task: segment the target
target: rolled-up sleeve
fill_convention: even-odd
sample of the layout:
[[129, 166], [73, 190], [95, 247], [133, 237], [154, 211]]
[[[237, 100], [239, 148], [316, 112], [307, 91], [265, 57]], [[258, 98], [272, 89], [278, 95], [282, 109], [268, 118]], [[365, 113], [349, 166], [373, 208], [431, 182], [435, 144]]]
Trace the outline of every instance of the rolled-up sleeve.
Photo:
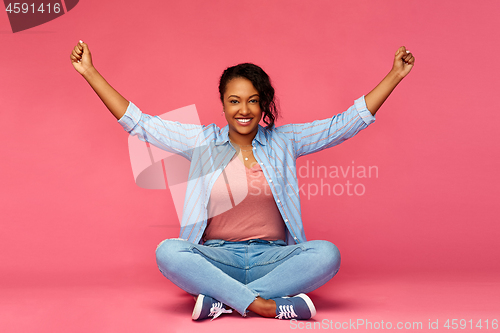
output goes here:
[[129, 101], [129, 104], [125, 113], [118, 121], [118, 122], [125, 130], [126, 131], [130, 133], [140, 120], [141, 114], [142, 113], [133, 103]]
[[355, 101], [354, 105], [358, 113], [361, 118], [366, 124], [367, 125], [369, 125], [375, 121], [375, 117], [367, 108], [365, 99], [363, 95]]

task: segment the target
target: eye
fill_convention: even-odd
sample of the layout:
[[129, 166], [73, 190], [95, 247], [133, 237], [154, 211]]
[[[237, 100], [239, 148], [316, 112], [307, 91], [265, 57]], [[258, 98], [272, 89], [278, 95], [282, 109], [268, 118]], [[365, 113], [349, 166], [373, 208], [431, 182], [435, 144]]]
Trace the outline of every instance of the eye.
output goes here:
[[230, 102], [231, 104], [235, 104], [239, 102], [236, 100], [231, 100]]
[[254, 103], [258, 103], [260, 102], [256, 99], [252, 99], [251, 101], [250, 99], [250, 102], [256, 104]]

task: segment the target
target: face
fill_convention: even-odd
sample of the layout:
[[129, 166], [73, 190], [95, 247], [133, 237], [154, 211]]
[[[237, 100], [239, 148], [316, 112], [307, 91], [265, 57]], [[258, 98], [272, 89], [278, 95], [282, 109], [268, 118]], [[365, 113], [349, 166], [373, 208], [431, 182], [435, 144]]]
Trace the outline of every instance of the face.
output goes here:
[[230, 137], [236, 144], [250, 144], [258, 131], [258, 125], [262, 117], [262, 112], [259, 103], [259, 95], [257, 91], [249, 80], [245, 78], [234, 78], [226, 84], [226, 89], [224, 94], [223, 107], [226, 119], [228, 123]]

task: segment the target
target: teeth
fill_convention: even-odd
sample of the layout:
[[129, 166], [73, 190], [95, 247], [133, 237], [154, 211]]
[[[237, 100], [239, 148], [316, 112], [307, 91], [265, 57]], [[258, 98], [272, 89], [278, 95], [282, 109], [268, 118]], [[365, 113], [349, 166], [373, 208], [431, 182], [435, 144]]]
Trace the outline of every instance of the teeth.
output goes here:
[[239, 122], [246, 123], [250, 121], [252, 119], [237, 119]]

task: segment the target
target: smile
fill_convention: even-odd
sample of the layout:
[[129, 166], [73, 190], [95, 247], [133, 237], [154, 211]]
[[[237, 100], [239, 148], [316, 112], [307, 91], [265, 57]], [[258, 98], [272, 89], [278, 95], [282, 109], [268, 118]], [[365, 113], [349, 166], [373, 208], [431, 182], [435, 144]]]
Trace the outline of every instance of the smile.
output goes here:
[[251, 121], [251, 119], [237, 119], [238, 122], [243, 123], [247, 123]]

